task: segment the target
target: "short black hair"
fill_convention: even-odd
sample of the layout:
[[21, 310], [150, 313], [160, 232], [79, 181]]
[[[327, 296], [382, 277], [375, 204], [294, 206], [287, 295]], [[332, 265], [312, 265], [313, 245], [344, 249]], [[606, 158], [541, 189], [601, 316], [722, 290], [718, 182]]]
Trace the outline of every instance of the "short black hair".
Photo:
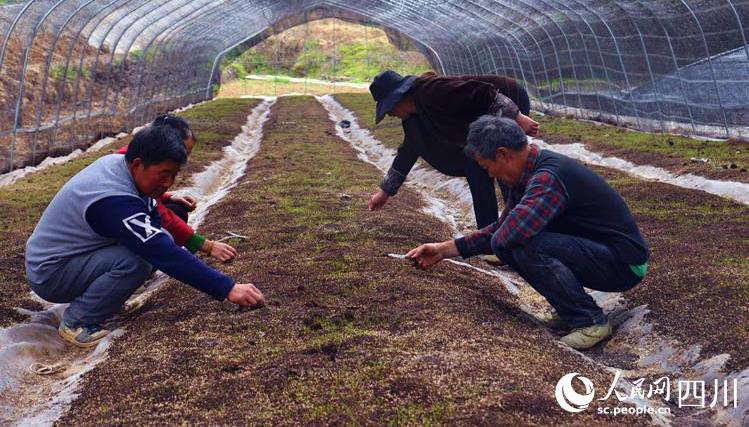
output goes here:
[[155, 118], [151, 124], [153, 126], [170, 126], [179, 131], [181, 136], [184, 141], [191, 135], [195, 141], [195, 136], [188, 122], [183, 118], [175, 115], [169, 114], [164, 114]]
[[527, 144], [527, 138], [521, 127], [513, 120], [507, 118], [490, 115], [483, 115], [470, 124], [467, 139], [467, 143], [464, 149], [464, 153], [472, 158], [478, 155], [485, 159], [494, 160], [496, 155], [496, 150], [503, 147], [516, 151], [522, 150]]
[[182, 165], [186, 163], [187, 159], [187, 153], [184, 142], [184, 139], [176, 128], [169, 126], [148, 126], [135, 134], [132, 141], [129, 145], [125, 158], [129, 163], [139, 157], [147, 167], [167, 160], [171, 160]]

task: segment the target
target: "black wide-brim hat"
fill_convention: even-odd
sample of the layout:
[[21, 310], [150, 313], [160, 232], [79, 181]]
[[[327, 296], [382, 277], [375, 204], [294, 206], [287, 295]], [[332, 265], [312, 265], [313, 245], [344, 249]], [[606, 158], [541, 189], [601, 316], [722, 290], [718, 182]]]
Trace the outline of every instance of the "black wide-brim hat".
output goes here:
[[377, 103], [376, 108], [376, 125], [380, 122], [388, 112], [390, 112], [398, 103], [406, 92], [411, 88], [416, 76], [402, 76], [396, 72], [391, 70], [387, 70], [377, 75], [369, 87], [370, 92]]

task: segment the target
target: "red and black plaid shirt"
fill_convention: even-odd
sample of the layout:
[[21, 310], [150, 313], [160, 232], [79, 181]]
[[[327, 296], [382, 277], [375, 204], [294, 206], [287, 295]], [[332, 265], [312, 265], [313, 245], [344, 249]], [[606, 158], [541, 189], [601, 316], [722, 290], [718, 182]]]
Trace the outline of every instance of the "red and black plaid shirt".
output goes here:
[[518, 184], [510, 187], [506, 205], [497, 221], [484, 228], [455, 240], [456, 245], [460, 255], [464, 258], [480, 254], [492, 254], [492, 245], [499, 248], [510, 248], [522, 245], [528, 240], [540, 232], [565, 209], [567, 198], [563, 187], [557, 178], [547, 171], [535, 171], [539, 148], [531, 143], [525, 170]]

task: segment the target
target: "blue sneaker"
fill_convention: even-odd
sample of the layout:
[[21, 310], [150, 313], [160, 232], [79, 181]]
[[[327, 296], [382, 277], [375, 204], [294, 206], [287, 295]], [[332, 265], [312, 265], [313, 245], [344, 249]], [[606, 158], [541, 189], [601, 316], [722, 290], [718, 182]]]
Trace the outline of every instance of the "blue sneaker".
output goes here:
[[64, 320], [61, 320], [58, 330], [58, 334], [66, 341], [80, 348], [89, 348], [95, 346], [106, 336], [110, 333], [110, 331], [102, 328], [98, 325], [89, 325], [73, 328], [67, 325]]

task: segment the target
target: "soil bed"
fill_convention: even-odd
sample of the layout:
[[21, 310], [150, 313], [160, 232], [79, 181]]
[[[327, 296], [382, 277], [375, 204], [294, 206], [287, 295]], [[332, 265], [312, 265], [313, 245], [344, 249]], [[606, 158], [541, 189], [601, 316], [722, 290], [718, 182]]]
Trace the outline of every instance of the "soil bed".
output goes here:
[[734, 139], [726, 141], [703, 140], [673, 135], [642, 132], [634, 131], [619, 127], [576, 120], [564, 117], [548, 116], [533, 116], [541, 123], [542, 133], [541, 138], [551, 144], [567, 144], [581, 142], [591, 151], [610, 157], [618, 157], [629, 161], [637, 165], [651, 165], [663, 168], [677, 175], [689, 173], [711, 179], [749, 183], [749, 141]]
[[386, 257], [387, 253], [402, 253], [418, 243], [450, 236], [448, 226], [422, 212], [423, 199], [406, 187], [385, 211], [366, 212], [366, 199], [382, 175], [374, 167], [357, 160], [354, 149], [333, 135], [325, 110], [311, 97], [284, 97], [277, 102], [266, 125], [261, 151], [250, 163], [247, 176], [209, 214], [202, 230], [209, 236], [223, 236], [227, 230], [248, 237], [231, 241], [241, 252], [236, 262], [219, 267], [234, 277], [259, 285], [269, 302], [268, 308], [243, 312], [173, 281], [156, 293], [145, 310], [127, 325], [128, 333], [113, 344], [108, 359], [84, 377], [82, 393], [59, 424], [68, 425], [201, 423], [205, 424], [381, 424], [469, 423], [474, 424], [603, 424], [611, 422], [648, 422], [649, 418], [609, 418], [595, 415], [596, 400], [587, 411], [574, 415], [561, 411], [554, 398], [554, 386], [562, 374], [579, 371], [592, 380], [597, 390], [607, 390], [613, 377], [575, 353], [559, 347], [551, 336], [526, 318], [497, 279], [448, 263], [431, 272], [416, 271], [408, 263]]

